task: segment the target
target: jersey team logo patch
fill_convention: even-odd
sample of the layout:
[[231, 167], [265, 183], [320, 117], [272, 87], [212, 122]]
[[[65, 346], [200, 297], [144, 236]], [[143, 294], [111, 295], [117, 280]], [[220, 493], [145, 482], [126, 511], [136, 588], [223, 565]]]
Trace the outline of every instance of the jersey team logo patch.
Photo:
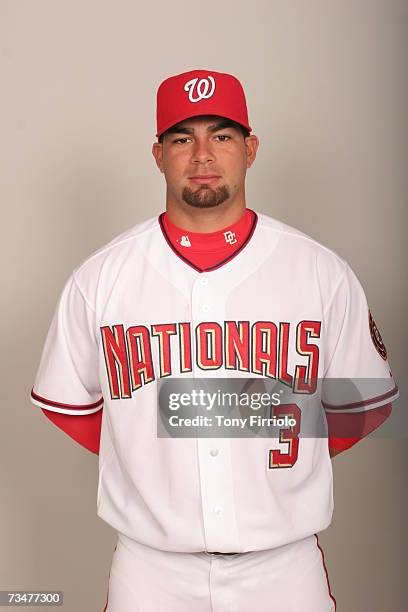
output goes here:
[[381, 335], [373, 318], [369, 309], [369, 325], [371, 337], [375, 347], [377, 351], [384, 360], [387, 360], [387, 351], [382, 339]]

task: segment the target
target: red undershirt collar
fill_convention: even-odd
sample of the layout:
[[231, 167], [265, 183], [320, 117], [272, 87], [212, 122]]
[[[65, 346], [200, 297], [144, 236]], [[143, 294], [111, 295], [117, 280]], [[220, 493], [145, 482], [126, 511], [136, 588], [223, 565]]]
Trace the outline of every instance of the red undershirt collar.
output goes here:
[[192, 232], [176, 226], [169, 218], [167, 213], [162, 214], [162, 221], [168, 238], [171, 242], [174, 248], [185, 257], [189, 258], [192, 253], [219, 253], [223, 259], [237, 249], [245, 242], [252, 227], [255, 214], [252, 210], [246, 208], [240, 219], [233, 224], [215, 232], [206, 233], [202, 232]]

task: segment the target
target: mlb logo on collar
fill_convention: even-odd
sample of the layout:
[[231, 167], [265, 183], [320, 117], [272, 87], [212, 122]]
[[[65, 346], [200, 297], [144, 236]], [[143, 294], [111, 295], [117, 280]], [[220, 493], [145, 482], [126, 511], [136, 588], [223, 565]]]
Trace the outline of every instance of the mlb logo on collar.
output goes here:
[[[224, 239], [226, 244], [232, 245], [237, 243], [237, 240], [236, 233], [231, 231], [225, 231], [227, 232], [223, 232]], [[177, 239], [177, 241], [181, 246], [185, 247], [189, 247], [193, 246], [188, 235], [182, 235], [180, 239]]]
[[188, 235], [183, 235], [180, 240], [180, 245], [186, 247], [191, 247], [191, 243]]

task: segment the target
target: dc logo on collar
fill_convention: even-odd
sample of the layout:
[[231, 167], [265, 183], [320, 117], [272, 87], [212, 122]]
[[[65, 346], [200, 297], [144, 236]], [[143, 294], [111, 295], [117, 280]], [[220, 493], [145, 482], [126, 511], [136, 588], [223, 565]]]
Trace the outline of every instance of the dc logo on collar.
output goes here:
[[[209, 75], [208, 78], [203, 78], [199, 80], [197, 77], [187, 82], [184, 87], [184, 91], [189, 92], [189, 100], [194, 103], [199, 101], [203, 99], [207, 99], [213, 96], [215, 89], [215, 79]], [[195, 97], [195, 91], [197, 95]]]

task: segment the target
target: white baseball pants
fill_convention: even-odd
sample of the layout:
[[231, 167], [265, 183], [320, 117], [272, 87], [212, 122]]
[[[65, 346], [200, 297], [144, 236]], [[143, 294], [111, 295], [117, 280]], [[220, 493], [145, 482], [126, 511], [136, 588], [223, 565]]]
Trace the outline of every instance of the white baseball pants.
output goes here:
[[330, 590], [322, 553], [315, 536], [274, 549], [230, 555], [214, 555], [206, 552], [194, 553], [166, 552], [148, 547], [119, 534], [110, 572], [107, 602], [104, 612], [301, 612], [335, 612], [336, 604]]

